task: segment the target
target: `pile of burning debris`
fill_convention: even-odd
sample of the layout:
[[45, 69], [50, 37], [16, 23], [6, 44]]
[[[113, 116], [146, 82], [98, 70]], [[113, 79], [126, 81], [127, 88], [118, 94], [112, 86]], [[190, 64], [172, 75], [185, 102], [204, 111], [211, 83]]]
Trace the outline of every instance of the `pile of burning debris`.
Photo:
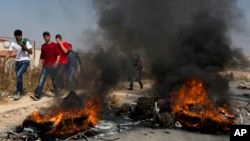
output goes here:
[[[65, 97], [60, 105], [52, 110], [48, 113], [42, 114], [38, 112], [34, 112], [26, 118], [23, 122], [21, 126], [16, 127], [15, 131], [9, 131], [5, 138], [17, 140], [15, 139], [25, 140], [29, 140], [31, 141], [40, 139], [41, 140], [46, 140], [66, 139], [80, 132], [84, 132], [88, 127], [92, 127], [97, 124], [97, 115], [100, 110], [100, 108], [98, 100], [93, 98], [89, 100], [83, 105], [81, 100], [75, 92], [71, 91], [66, 98]], [[78, 136], [83, 136], [82, 134]]]
[[228, 106], [225, 104], [221, 106], [216, 107], [214, 103], [210, 100], [208, 98], [204, 86], [202, 82], [197, 80], [191, 80], [182, 85], [181, 89], [171, 97], [172, 106], [172, 110], [174, 114], [175, 119], [186, 125], [186, 126], [196, 128], [207, 131], [211, 131], [228, 132], [230, 128], [230, 124], [231, 125], [235, 123], [235, 115], [231, 114], [228, 109]]
[[[15, 131], [9, 131], [5, 139], [14, 139], [34, 141], [37, 140], [59, 140], [63, 141], [72, 140], [80, 140], [84, 139], [88, 140], [88, 137], [100, 137], [99, 134], [115, 134], [124, 130], [131, 128], [132, 126], [145, 125], [156, 128], [156, 127], [163, 128], [179, 128], [198, 129], [199, 131], [203, 131], [211, 133], [224, 133], [228, 134], [231, 125], [236, 123], [236, 117], [228, 111], [228, 107], [224, 105], [217, 107], [209, 100], [202, 82], [197, 80], [186, 81], [181, 87], [180, 90], [173, 93], [170, 99], [170, 103], [166, 105], [166, 101], [156, 97], [155, 98], [149, 97], [140, 97], [134, 107], [128, 104], [125, 104], [118, 108], [114, 108], [109, 111], [108, 116], [99, 116], [100, 110], [100, 103], [95, 99], [89, 100], [83, 105], [81, 100], [74, 91], [70, 92], [67, 97], [65, 97], [62, 103], [61, 109], [57, 109], [49, 114], [43, 115], [37, 112], [34, 112], [24, 120], [22, 126], [18, 127]], [[125, 114], [128, 118], [118, 119], [117, 117], [124, 117]], [[102, 119], [98, 121], [98, 117], [102, 117]]]
[[197, 129], [201, 131], [212, 133], [229, 133], [230, 125], [236, 124], [236, 115], [229, 113], [229, 107], [225, 104], [221, 106], [216, 107], [214, 103], [208, 98], [204, 86], [202, 82], [198, 80], [191, 80], [185, 82], [181, 87], [179, 91], [172, 93], [168, 104], [164, 103], [164, 100], [157, 100], [150, 98], [144, 98], [146, 97], [139, 98], [138, 102], [132, 114], [131, 118], [134, 119], [140, 119], [138, 120], [144, 119], [153, 118], [157, 124], [158, 123], [160, 127], [176, 127], [180, 128], [181, 127], [191, 129]]

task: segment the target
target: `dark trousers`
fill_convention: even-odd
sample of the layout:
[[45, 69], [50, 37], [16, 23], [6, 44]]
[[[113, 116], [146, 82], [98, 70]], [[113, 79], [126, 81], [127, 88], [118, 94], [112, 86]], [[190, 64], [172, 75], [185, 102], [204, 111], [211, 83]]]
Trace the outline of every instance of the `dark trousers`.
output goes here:
[[142, 85], [141, 78], [141, 70], [134, 70], [136, 71], [131, 71], [130, 76], [130, 88], [133, 88], [133, 82], [136, 77], [136, 79], [137, 81], [142, 88], [143, 83]]
[[77, 67], [69, 67], [68, 70], [69, 83], [69, 87], [67, 88], [71, 89], [71, 90], [76, 88], [77, 82], [76, 84], [77, 80], [76, 79], [76, 75]]
[[57, 77], [58, 81], [59, 89], [61, 89], [65, 88], [66, 83], [67, 69], [67, 64], [59, 64], [56, 70]]

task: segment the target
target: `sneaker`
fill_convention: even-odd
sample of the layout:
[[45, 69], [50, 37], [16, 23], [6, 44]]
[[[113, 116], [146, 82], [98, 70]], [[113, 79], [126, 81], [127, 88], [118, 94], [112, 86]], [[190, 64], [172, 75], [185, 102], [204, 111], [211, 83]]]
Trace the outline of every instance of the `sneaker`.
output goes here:
[[36, 101], [38, 101], [42, 98], [39, 96], [35, 96], [31, 95], [30, 98]]
[[22, 96], [23, 95], [19, 92], [15, 93], [17, 94], [14, 94], [13, 98], [15, 101], [20, 99]]
[[140, 87], [140, 89], [143, 89], [143, 84], [141, 84]]
[[133, 90], [133, 88], [128, 88], [128, 90]]
[[24, 90], [21, 92], [17, 92], [16, 90], [12, 97], [15, 97], [13, 96], [18, 94], [22, 96], [24, 95]]

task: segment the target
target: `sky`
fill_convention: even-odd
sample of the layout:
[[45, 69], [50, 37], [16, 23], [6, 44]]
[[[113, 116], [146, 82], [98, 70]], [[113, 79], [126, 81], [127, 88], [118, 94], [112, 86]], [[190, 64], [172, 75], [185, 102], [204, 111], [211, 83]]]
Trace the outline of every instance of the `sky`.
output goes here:
[[[76, 48], [80, 50], [84, 50], [87, 49], [84, 42], [83, 37], [89, 29], [93, 29], [97, 27], [96, 20], [97, 22], [97, 16], [93, 7], [91, 0], [1, 0], [0, 7], [0, 36], [9, 37], [13, 37], [13, 33], [15, 29], [21, 29], [23, 32], [23, 36], [36, 41], [36, 48], [40, 48], [40, 47], [44, 41], [41, 34], [45, 31], [49, 31], [53, 40], [56, 34], [61, 34], [63, 37], [63, 39], [69, 42]], [[242, 9], [244, 18], [242, 26], [242, 30], [235, 30], [231, 33], [230, 33], [233, 46], [242, 48], [242, 51], [245, 55], [250, 56], [250, 11], [248, 8], [250, 5], [250, 0], [239, 0], [238, 5]]]
[[247, 56], [250, 56], [250, 10], [249, 8], [250, 4], [250, 0], [239, 0], [238, 5], [242, 10], [243, 17], [244, 19], [242, 25], [241, 30], [235, 30], [235, 31], [231, 33], [231, 38], [233, 46], [240, 48], [242, 48], [242, 52]]
[[41, 34], [45, 31], [49, 31], [53, 40], [56, 34], [61, 34], [64, 40], [70, 42], [74, 46], [80, 48], [84, 48], [82, 40], [84, 32], [89, 29], [94, 28], [96, 24], [95, 12], [92, 7], [91, 0], [28, 0], [1, 0], [0, 5], [0, 15], [1, 19], [0, 26], [0, 36], [9, 37], [13, 37], [13, 33], [15, 29], [21, 29], [23, 32], [23, 36], [28, 38], [36, 41], [36, 47], [39, 48], [44, 42]]

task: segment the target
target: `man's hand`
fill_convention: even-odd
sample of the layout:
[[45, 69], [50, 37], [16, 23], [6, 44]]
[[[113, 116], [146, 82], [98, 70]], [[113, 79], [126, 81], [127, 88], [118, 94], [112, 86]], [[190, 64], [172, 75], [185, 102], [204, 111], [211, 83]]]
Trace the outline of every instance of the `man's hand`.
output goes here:
[[58, 64], [56, 62], [53, 66], [54, 69], [57, 68]]
[[58, 38], [57, 37], [56, 42], [60, 44], [62, 41]]
[[37, 70], [37, 72], [40, 72], [42, 67], [43, 66], [39, 64]]
[[18, 41], [18, 43], [22, 48], [23, 51], [26, 51], [27, 49], [27, 48], [23, 42], [22, 41]]

